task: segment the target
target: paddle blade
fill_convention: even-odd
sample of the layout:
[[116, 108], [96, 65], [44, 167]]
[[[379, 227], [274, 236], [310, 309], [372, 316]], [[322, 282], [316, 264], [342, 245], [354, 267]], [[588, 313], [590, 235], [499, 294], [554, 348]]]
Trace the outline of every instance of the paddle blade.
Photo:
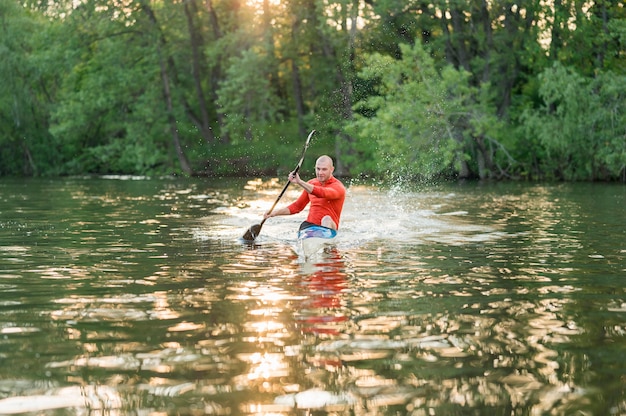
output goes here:
[[254, 241], [257, 236], [259, 235], [261, 228], [261, 224], [255, 224], [248, 229], [243, 236], [244, 241]]

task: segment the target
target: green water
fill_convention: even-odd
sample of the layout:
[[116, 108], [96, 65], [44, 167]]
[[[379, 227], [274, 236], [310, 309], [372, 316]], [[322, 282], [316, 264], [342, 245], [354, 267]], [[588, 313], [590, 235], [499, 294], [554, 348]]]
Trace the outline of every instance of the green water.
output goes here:
[[[350, 183], [337, 246], [306, 263], [299, 257], [294, 239], [301, 216], [271, 218], [254, 246], [244, 244], [238, 239], [270, 207], [282, 187], [281, 181], [153, 180], [142, 178], [78, 178], [59, 180], [0, 180], [0, 414], [73, 415], [277, 415], [300, 414], [391, 415], [626, 415], [626, 187], [606, 184], [452, 184], [443, 186], [382, 188]], [[294, 188], [283, 197], [286, 203], [298, 195]]]

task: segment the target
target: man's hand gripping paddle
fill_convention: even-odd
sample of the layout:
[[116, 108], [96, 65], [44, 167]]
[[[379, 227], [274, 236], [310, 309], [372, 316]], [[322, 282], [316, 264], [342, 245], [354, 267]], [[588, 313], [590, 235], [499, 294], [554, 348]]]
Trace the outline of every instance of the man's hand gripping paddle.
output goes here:
[[[243, 240], [247, 242], [253, 242], [260, 233], [262, 227], [266, 220], [266, 217], [260, 223], [252, 226], [247, 230], [243, 236]], [[308, 136], [306, 141], [302, 152], [301, 157], [296, 167], [293, 172], [296, 173], [298, 172], [302, 164], [307, 150], [315, 130], [312, 130]], [[289, 180], [285, 185], [278, 197], [268, 212], [271, 213], [274, 209], [279, 201], [282, 197], [286, 191], [291, 182]]]

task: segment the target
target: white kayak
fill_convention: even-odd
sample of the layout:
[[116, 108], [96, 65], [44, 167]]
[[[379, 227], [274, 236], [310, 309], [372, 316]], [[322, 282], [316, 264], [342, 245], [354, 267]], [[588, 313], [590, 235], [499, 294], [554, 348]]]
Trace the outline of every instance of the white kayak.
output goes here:
[[303, 256], [307, 259], [319, 252], [326, 246], [335, 244], [337, 237], [337, 231], [329, 228], [315, 225], [299, 230], [298, 235], [298, 245]]

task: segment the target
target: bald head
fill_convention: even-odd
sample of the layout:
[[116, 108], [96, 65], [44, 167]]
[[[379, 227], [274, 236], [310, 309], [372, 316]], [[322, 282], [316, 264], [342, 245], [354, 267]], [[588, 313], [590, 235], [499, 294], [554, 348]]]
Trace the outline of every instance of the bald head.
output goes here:
[[319, 157], [316, 162], [316, 166], [321, 163], [324, 164], [326, 164], [332, 167], [333, 166], [333, 162], [332, 158], [326, 155], [323, 155]]
[[322, 155], [317, 159], [315, 168], [316, 174], [317, 179], [322, 183], [324, 183], [328, 180], [333, 177], [334, 167], [332, 158], [326, 155]]

